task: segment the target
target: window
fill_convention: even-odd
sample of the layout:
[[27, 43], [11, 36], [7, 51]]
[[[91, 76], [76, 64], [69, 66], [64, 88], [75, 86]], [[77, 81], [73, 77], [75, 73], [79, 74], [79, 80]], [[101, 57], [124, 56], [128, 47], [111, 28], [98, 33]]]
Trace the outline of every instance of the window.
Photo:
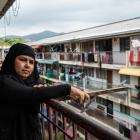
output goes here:
[[93, 77], [94, 77], [94, 68], [88, 68], [88, 72], [87, 75]]
[[130, 115], [130, 108], [124, 105], [120, 104], [120, 112], [121, 112], [125, 114]]
[[94, 68], [92, 68], [91, 71], [91, 76], [94, 77]]
[[130, 84], [130, 76], [124, 75], [120, 75], [120, 83], [129, 84]]
[[106, 70], [104, 70], [96, 69], [96, 78], [102, 79], [106, 79], [107, 75]]
[[83, 70], [85, 75], [87, 76], [88, 74], [88, 70], [85, 66], [84, 70]]
[[91, 51], [92, 53], [93, 49], [93, 40], [89, 41], [86, 41], [81, 43], [83, 49], [81, 50], [84, 52], [90, 52]]
[[133, 126], [133, 130], [136, 131], [137, 131], [137, 127], [134, 125]]
[[125, 52], [126, 50], [130, 50], [130, 38], [128, 37], [122, 37], [124, 38], [120, 38], [120, 50], [121, 52]]
[[112, 51], [112, 39], [107, 39], [105, 40], [96, 40], [95, 43], [95, 50], [98, 51]]
[[100, 97], [96, 97], [96, 102], [98, 103], [106, 106], [107, 104], [107, 103], [106, 99]]

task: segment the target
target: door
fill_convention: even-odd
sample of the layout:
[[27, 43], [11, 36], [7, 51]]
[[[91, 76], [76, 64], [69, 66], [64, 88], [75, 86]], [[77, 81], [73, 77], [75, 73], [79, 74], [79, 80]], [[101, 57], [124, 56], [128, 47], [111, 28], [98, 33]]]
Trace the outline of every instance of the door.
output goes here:
[[107, 116], [108, 116], [112, 118], [113, 118], [113, 102], [109, 100], [107, 100]]
[[107, 88], [111, 88], [112, 86], [112, 70], [107, 70]]

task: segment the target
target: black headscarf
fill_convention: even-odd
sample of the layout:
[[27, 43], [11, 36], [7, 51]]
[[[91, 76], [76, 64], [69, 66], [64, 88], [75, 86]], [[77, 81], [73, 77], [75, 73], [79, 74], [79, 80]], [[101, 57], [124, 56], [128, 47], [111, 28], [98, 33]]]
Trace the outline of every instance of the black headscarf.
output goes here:
[[36, 63], [35, 64], [34, 70], [32, 74], [25, 80], [21, 80], [19, 76], [15, 71], [14, 65], [15, 61], [15, 58], [20, 55], [26, 55], [32, 57], [34, 60], [35, 58], [35, 54], [33, 49], [29, 46], [25, 44], [24, 44], [19, 43], [15, 44], [12, 46], [11, 47], [9, 50], [8, 54], [6, 56], [1, 68], [0, 74], [4, 74], [9, 75], [13, 77], [14, 77], [14, 79], [29, 86], [32, 86], [38, 83], [39, 76], [39, 72], [38, 74]]

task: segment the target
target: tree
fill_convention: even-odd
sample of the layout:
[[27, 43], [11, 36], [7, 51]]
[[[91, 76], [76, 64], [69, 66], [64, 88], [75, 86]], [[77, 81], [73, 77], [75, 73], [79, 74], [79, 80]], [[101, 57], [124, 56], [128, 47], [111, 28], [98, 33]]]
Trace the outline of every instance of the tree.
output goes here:
[[5, 45], [12, 46], [13, 44], [20, 43], [25, 43], [26, 41], [24, 39], [20, 38], [9, 38], [5, 39], [0, 39], [0, 44], [1, 46]]

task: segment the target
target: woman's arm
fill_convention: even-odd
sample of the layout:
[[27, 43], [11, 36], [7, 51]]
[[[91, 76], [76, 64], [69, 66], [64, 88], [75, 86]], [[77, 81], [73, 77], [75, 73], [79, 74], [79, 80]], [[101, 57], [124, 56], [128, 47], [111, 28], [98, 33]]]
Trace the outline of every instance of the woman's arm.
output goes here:
[[47, 100], [48, 99], [61, 97], [69, 95], [71, 91], [71, 86], [67, 84], [57, 85], [58, 86], [41, 87], [42, 88], [34, 87], [29, 87], [22, 84], [18, 82], [17, 82], [9, 77], [5, 76], [0, 76], [0, 101], [3, 102], [23, 103], [30, 103], [43, 102]]

